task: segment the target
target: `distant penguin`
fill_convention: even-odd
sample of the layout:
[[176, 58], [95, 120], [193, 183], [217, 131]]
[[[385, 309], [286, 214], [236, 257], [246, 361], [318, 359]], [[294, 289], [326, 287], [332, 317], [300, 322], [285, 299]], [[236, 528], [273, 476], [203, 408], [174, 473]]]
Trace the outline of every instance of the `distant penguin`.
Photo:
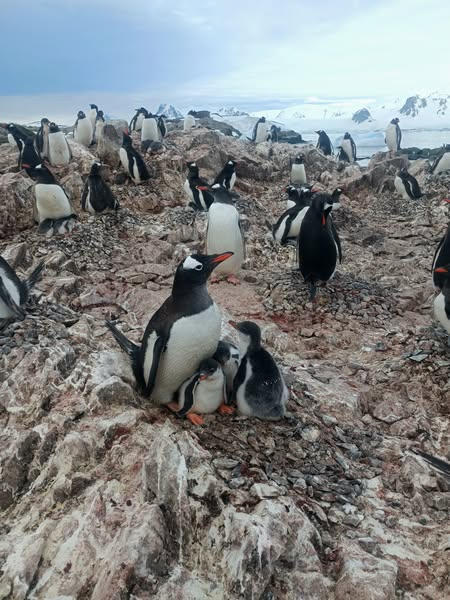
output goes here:
[[328, 156], [332, 154], [332, 145], [330, 139], [326, 133], [326, 132], [322, 130], [315, 131], [319, 136], [317, 144], [317, 148], [322, 151], [324, 155]]
[[25, 170], [29, 176], [33, 178], [35, 175], [34, 168], [42, 162], [35, 150], [33, 138], [29, 137], [24, 144], [21, 139], [22, 146], [20, 156], [20, 168]]
[[87, 147], [91, 145], [93, 136], [93, 128], [91, 120], [87, 118], [83, 111], [79, 111], [77, 115], [77, 119], [75, 123], [74, 130], [74, 139], [75, 141], [84, 145]]
[[298, 240], [298, 252], [299, 268], [305, 281], [309, 285], [311, 301], [315, 298], [317, 284], [321, 282], [325, 283], [333, 277], [337, 266], [337, 260], [342, 261], [342, 256], [340, 240], [330, 215], [333, 205], [333, 200], [329, 194], [319, 193], [314, 196], [311, 204], [303, 219]]
[[443, 282], [440, 294], [434, 299], [434, 316], [441, 324], [450, 336], [450, 264], [436, 268], [434, 272], [441, 277]]
[[234, 379], [238, 369], [240, 360], [239, 350], [234, 344], [220, 340], [217, 347], [216, 351], [213, 356], [213, 359], [220, 363], [225, 374], [227, 398], [227, 403], [230, 403], [232, 399], [233, 385]]
[[108, 209], [116, 211], [120, 208], [119, 203], [108, 185], [103, 179], [101, 175], [101, 163], [95, 161], [92, 165], [90, 173], [85, 184], [81, 199], [81, 204], [82, 210], [94, 214], [98, 214], [103, 212]]
[[291, 166], [291, 172], [290, 179], [291, 185], [300, 186], [306, 184], [307, 180], [304, 162], [304, 156], [305, 155], [301, 154], [296, 156]]
[[208, 222], [206, 236], [206, 248], [208, 254], [213, 254], [222, 253], [228, 251], [233, 252], [233, 256], [223, 264], [219, 265], [216, 271], [217, 274], [226, 275], [230, 283], [236, 284], [240, 282], [235, 276], [240, 269], [245, 257], [245, 249], [243, 233], [240, 226], [240, 218], [239, 213], [235, 206], [229, 191], [225, 188], [216, 183], [211, 189], [214, 197], [214, 201], [209, 208], [208, 215]]
[[90, 104], [90, 110], [88, 115], [88, 119], [90, 120], [92, 127], [92, 128], [94, 132], [98, 113], [98, 106], [94, 104]]
[[270, 420], [277, 420], [283, 418], [286, 413], [286, 404], [289, 398], [289, 392], [279, 369], [272, 355], [261, 346], [261, 331], [258, 325], [250, 321], [238, 323], [230, 321], [231, 325], [239, 332], [239, 349], [241, 360], [234, 382], [233, 391], [239, 413], [251, 417]]
[[151, 178], [146, 165], [142, 157], [133, 147], [131, 138], [125, 131], [123, 134], [123, 141], [122, 146], [119, 151], [120, 160], [124, 169], [136, 185]]
[[233, 189], [236, 179], [236, 162], [230, 159], [223, 168], [220, 172], [215, 178], [213, 184], [218, 184], [224, 187], [230, 191]]
[[196, 122], [195, 118], [191, 114], [187, 114], [184, 120], [183, 129], [184, 131], [188, 131], [193, 128], [196, 124]]
[[189, 205], [196, 210], [203, 211], [207, 211], [214, 201], [214, 197], [210, 190], [209, 185], [207, 181], [199, 177], [199, 169], [195, 161], [187, 164], [188, 172], [184, 185], [184, 190], [186, 195], [189, 200]]
[[199, 367], [203, 360], [211, 357], [216, 349], [220, 338], [221, 316], [219, 309], [209, 295], [207, 288], [207, 280], [215, 268], [231, 257], [232, 253], [228, 252], [218, 255], [190, 255], [179, 264], [175, 274], [171, 295], [153, 315], [146, 328], [140, 346], [129, 340], [110, 321], [106, 324], [123, 350], [130, 356], [138, 387], [144, 397], [150, 397], [155, 405], [164, 405], [171, 403], [173, 395], [179, 388]]
[[352, 163], [356, 161], [357, 152], [355, 143], [351, 135], [347, 131], [344, 135], [341, 145], [341, 150], [338, 156], [339, 160]]
[[49, 131], [50, 121], [46, 118], [41, 119], [41, 124], [35, 138], [35, 145], [36, 151], [42, 160], [49, 158]]
[[385, 142], [390, 152], [398, 152], [400, 149], [401, 140], [402, 136], [401, 130], [399, 126], [399, 119], [394, 117], [390, 122], [386, 130], [385, 137]]
[[44, 262], [40, 262], [27, 279], [23, 281], [19, 280], [18, 276], [14, 270], [5, 259], [0, 256], [0, 329], [10, 321], [18, 319], [21, 320], [25, 317], [25, 306], [28, 300], [30, 291], [38, 281], [44, 266]]
[[165, 122], [165, 118], [163, 115], [159, 115], [157, 123], [160, 141], [166, 136], [167, 132], [167, 128]]
[[267, 135], [267, 126], [265, 116], [259, 118], [253, 129], [252, 141], [257, 144], [266, 141]]
[[135, 109], [136, 113], [131, 120], [129, 126], [130, 131], [141, 131], [144, 118], [148, 113], [148, 111], [143, 107], [139, 107], [141, 108]]
[[441, 290], [443, 287], [446, 277], [443, 272], [436, 270], [449, 264], [450, 264], [450, 222], [446, 231], [446, 232], [440, 241], [434, 255], [432, 264], [433, 282], [435, 288]]
[[94, 129], [93, 142], [96, 143], [102, 138], [105, 125], [105, 121], [104, 114], [102, 110], [99, 110], [97, 114], [96, 120], [95, 122]]
[[270, 141], [273, 143], [279, 142], [281, 130], [280, 128], [273, 124], [272, 124], [270, 128], [270, 130], [268, 134], [268, 141]]
[[421, 191], [418, 183], [416, 179], [410, 174], [408, 172], [406, 168], [404, 168], [399, 170], [394, 180], [394, 185], [397, 192], [406, 200], [412, 199], [413, 200], [421, 198], [423, 195]]
[[63, 166], [68, 164], [72, 157], [72, 153], [64, 133], [60, 131], [58, 127], [55, 123], [51, 122], [49, 126], [49, 161], [52, 166]]
[[160, 134], [158, 126], [158, 121], [156, 117], [151, 113], [147, 113], [142, 123], [141, 136], [141, 142], [149, 141], [154, 142], [160, 141]]
[[42, 165], [38, 165], [35, 170], [37, 176], [37, 180], [34, 188], [36, 204], [36, 209], [40, 233], [48, 232], [48, 228], [49, 222], [57, 221], [61, 219], [68, 220], [76, 217], [76, 215], [69, 198], [61, 186], [56, 181], [54, 175], [50, 172], [48, 168]]
[[450, 170], [450, 145], [446, 144], [448, 145], [444, 145], [443, 149], [440, 155], [436, 158], [431, 167], [431, 172], [433, 175], [437, 175], [443, 172]]

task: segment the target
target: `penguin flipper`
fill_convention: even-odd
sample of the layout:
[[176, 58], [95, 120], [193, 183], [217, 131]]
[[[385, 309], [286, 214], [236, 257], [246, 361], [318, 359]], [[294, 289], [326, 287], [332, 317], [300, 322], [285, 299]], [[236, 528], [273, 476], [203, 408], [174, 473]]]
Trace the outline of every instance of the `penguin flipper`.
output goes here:
[[182, 408], [176, 413], [178, 417], [185, 417], [192, 408], [194, 404], [194, 398], [195, 390], [198, 384], [199, 380], [199, 375], [200, 374], [196, 373], [192, 380], [186, 387], [184, 393], [184, 403]]
[[4, 283], [0, 276], [0, 297], [6, 305], [13, 313], [15, 317], [23, 320], [25, 317], [25, 312], [23, 308], [17, 304], [11, 296]]
[[129, 358], [135, 359], [141, 347], [130, 340], [110, 321], [105, 321], [105, 326], [110, 330], [119, 346], [131, 357]]
[[342, 249], [340, 239], [334, 223], [331, 217], [329, 221], [330, 222], [331, 230], [333, 238], [336, 243], [338, 251], [339, 261], [341, 264], [342, 260]]
[[24, 282], [25, 285], [27, 289], [28, 294], [31, 290], [40, 279], [41, 274], [45, 266], [45, 262], [44, 261], [40, 261], [36, 268], [35, 268], [29, 276]]
[[155, 384], [158, 369], [162, 353], [165, 350], [168, 339], [168, 337], [164, 336], [158, 336], [155, 341], [153, 347], [153, 354], [152, 363], [147, 382], [145, 382], [142, 392], [145, 397], [150, 397], [153, 391]]

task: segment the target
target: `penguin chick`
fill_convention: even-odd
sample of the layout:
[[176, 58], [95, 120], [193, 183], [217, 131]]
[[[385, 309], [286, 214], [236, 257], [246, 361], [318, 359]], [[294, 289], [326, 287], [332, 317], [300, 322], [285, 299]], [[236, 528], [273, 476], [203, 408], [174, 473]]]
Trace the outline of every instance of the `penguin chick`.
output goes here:
[[238, 348], [234, 344], [221, 340], [220, 339], [216, 351], [212, 358], [221, 364], [226, 380], [227, 404], [231, 403], [234, 379], [238, 369], [240, 357]]
[[304, 162], [304, 154], [299, 154], [301, 155], [296, 156], [291, 166], [291, 172], [290, 179], [291, 185], [298, 186], [306, 184], [307, 182], [305, 167]]
[[192, 114], [187, 114], [184, 120], [183, 126], [183, 130], [185, 131], [188, 131], [194, 127], [195, 127], [196, 122], [194, 116], [190, 115]]
[[79, 111], [77, 115], [77, 119], [75, 123], [74, 130], [74, 140], [79, 143], [87, 147], [91, 145], [93, 137], [93, 126], [91, 120], [87, 118], [83, 111]]
[[52, 166], [60, 166], [67, 165], [73, 156], [65, 135], [54, 122], [51, 122], [49, 126], [49, 161]]
[[234, 382], [233, 393], [240, 413], [247, 416], [271, 420], [276, 420], [285, 416], [286, 410], [286, 404], [289, 397], [289, 392], [279, 369], [271, 354], [261, 346], [261, 331], [258, 325], [249, 321], [238, 323], [230, 321], [230, 325], [237, 329], [239, 336], [239, 349], [241, 360]]
[[327, 156], [331, 155], [332, 153], [332, 145], [330, 139], [326, 133], [326, 132], [322, 130], [315, 131], [319, 136], [318, 140], [317, 145], [316, 147], [320, 150]]
[[340, 148], [340, 151], [338, 155], [338, 160], [352, 163], [356, 161], [357, 152], [355, 143], [351, 135], [347, 131], [344, 135]]
[[412, 199], [413, 200], [421, 198], [423, 196], [416, 178], [409, 174], [406, 168], [404, 168], [399, 170], [394, 180], [394, 185], [397, 192], [406, 200]]
[[0, 256], [0, 329], [9, 321], [18, 319], [23, 320], [25, 316], [25, 306], [28, 300], [30, 291], [40, 278], [44, 265], [42, 260], [25, 281], [21, 281], [14, 270], [3, 257]]
[[101, 163], [95, 161], [92, 165], [90, 173], [86, 181], [82, 195], [81, 202], [82, 210], [86, 211], [92, 214], [98, 214], [108, 209], [116, 211], [120, 208], [119, 203], [108, 185], [103, 179], [101, 175]]
[[259, 118], [254, 127], [252, 137], [252, 141], [257, 144], [266, 141], [267, 135], [267, 125], [266, 120], [264, 116]]
[[69, 220], [76, 217], [72, 204], [70, 200], [62, 187], [57, 183], [55, 178], [48, 168], [42, 165], [38, 165], [35, 169], [37, 176], [37, 180], [34, 188], [35, 198], [35, 206], [40, 233], [47, 232], [47, 227], [48, 221]]
[[123, 167], [126, 172], [133, 181], [134, 183], [138, 184], [151, 178], [146, 165], [142, 157], [133, 147], [131, 138], [125, 131], [123, 134], [123, 141], [122, 146], [119, 151], [119, 156]]
[[235, 169], [236, 165], [236, 162], [230, 159], [219, 173], [214, 180], [213, 185], [218, 184], [224, 187], [230, 191], [232, 190], [236, 180], [236, 173]]
[[450, 336], [450, 264], [436, 268], [435, 272], [442, 276], [443, 280], [443, 285], [440, 294], [434, 299], [434, 316], [441, 324]]
[[35, 147], [36, 151], [41, 159], [49, 158], [49, 138], [48, 140], [50, 121], [46, 118], [42, 118], [39, 130], [36, 134], [35, 141]]
[[214, 196], [209, 190], [209, 185], [207, 181], [199, 177], [199, 168], [195, 162], [187, 163], [188, 173], [183, 188], [188, 199], [190, 200], [189, 205], [196, 210], [203, 211], [207, 211], [214, 201]]

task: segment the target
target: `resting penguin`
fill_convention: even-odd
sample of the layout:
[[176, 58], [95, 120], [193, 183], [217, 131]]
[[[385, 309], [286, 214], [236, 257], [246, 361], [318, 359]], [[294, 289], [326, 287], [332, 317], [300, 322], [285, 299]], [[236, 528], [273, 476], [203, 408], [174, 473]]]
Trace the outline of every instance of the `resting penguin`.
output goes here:
[[450, 336], [450, 264], [446, 265], [435, 269], [435, 273], [441, 275], [443, 283], [440, 294], [434, 299], [434, 316], [442, 325]]
[[298, 186], [303, 185], [307, 183], [307, 181], [304, 163], [304, 154], [299, 154], [301, 155], [296, 156], [291, 166], [291, 174], [290, 179], [291, 185]]
[[93, 127], [90, 119], [88, 119], [83, 111], [79, 111], [77, 115], [77, 119], [75, 123], [74, 130], [74, 140], [88, 147], [91, 145], [93, 136]]
[[123, 132], [123, 141], [122, 146], [119, 150], [119, 155], [123, 168], [134, 182], [134, 183], [138, 184], [151, 178], [146, 165], [140, 154], [133, 148], [131, 137], [127, 133]]
[[148, 113], [148, 111], [143, 107], [139, 107], [141, 108], [135, 109], [136, 113], [132, 118], [130, 122], [129, 127], [130, 131], [141, 131], [144, 118]]
[[150, 141], [155, 142], [160, 140], [160, 135], [157, 118], [151, 113], [147, 113], [142, 123], [141, 136], [141, 142]]
[[[182, 417], [186, 416], [194, 425], [202, 425], [204, 422], [200, 414], [210, 414], [218, 410], [223, 414], [232, 414], [234, 409], [225, 405], [225, 377], [219, 362], [210, 358], [201, 362], [197, 371], [187, 380], [183, 383], [178, 392], [177, 416]], [[175, 409], [175, 406], [169, 404], [169, 408]]]
[[41, 119], [41, 124], [35, 138], [35, 145], [36, 151], [42, 160], [49, 157], [49, 131], [50, 121], [46, 118]]
[[187, 131], [191, 129], [195, 126], [196, 122], [194, 116], [190, 114], [187, 114], [184, 120], [183, 127], [184, 132], [185, 131]]
[[259, 143], [266, 141], [267, 135], [267, 126], [265, 117], [264, 116], [259, 119], [255, 125], [253, 130], [252, 141], [258, 144]]
[[431, 168], [431, 172], [433, 175], [437, 175], [443, 172], [450, 170], [450, 145], [446, 144], [448, 145], [444, 145], [442, 152], [434, 161]]
[[216, 351], [213, 356], [213, 359], [220, 363], [225, 374], [227, 398], [227, 404], [232, 400], [233, 382], [239, 366], [240, 359], [239, 350], [234, 344], [220, 340], [217, 347]]
[[385, 137], [385, 142], [390, 152], [396, 152], [400, 149], [401, 139], [402, 135], [401, 130], [398, 124], [400, 119], [394, 117], [390, 122], [386, 130]]
[[39, 279], [45, 263], [41, 261], [26, 280], [20, 281], [14, 270], [5, 259], [0, 256], [0, 329], [10, 321], [18, 319], [22, 320], [25, 316], [25, 306], [29, 297], [29, 293]]
[[434, 287], [440, 291], [443, 287], [446, 276], [435, 269], [450, 264], [450, 222], [446, 232], [439, 243], [434, 255], [432, 264], [433, 280]]
[[88, 118], [90, 120], [92, 127], [93, 130], [95, 130], [95, 126], [98, 113], [98, 106], [94, 104], [89, 104], [91, 110], [89, 111]]
[[289, 396], [289, 392], [279, 369], [272, 355], [261, 346], [261, 331], [258, 325], [249, 321], [239, 323], [229, 322], [239, 333], [239, 349], [241, 360], [234, 382], [233, 393], [239, 413], [251, 417], [269, 420], [275, 420], [283, 418], [286, 413], [286, 406]]
[[72, 157], [72, 153], [64, 133], [60, 131], [57, 125], [52, 122], [49, 126], [49, 161], [52, 166], [60, 166], [67, 165], [70, 161]]
[[101, 163], [95, 161], [92, 165], [90, 173], [85, 183], [81, 199], [81, 204], [82, 210], [86, 211], [92, 214], [98, 214], [108, 209], [116, 211], [120, 208], [119, 203], [108, 185], [103, 179], [101, 175]]
[[330, 139], [326, 133], [326, 132], [322, 130], [315, 131], [319, 136], [318, 140], [317, 145], [316, 147], [322, 151], [324, 155], [328, 155], [327, 156], [332, 154], [332, 145]]
[[406, 168], [404, 168], [399, 170], [394, 180], [394, 185], [397, 192], [406, 200], [412, 199], [413, 200], [421, 198], [423, 195], [421, 191], [418, 183], [416, 179], [410, 174], [408, 172]]
[[214, 180], [213, 185], [218, 184], [222, 186], [231, 191], [233, 189], [236, 179], [236, 162], [230, 159], [219, 173]]
[[94, 130], [93, 141], [94, 143], [98, 143], [101, 138], [102, 138], [105, 125], [105, 121], [104, 114], [102, 110], [99, 110], [97, 114], [96, 121], [95, 120]]
[[199, 171], [197, 163], [193, 162], [188, 164], [188, 174], [183, 187], [187, 197], [190, 201], [188, 205], [197, 210], [203, 211], [207, 211], [214, 201], [214, 196], [210, 192], [208, 182], [199, 177]]
[[37, 181], [34, 188], [36, 204], [35, 202], [37, 220], [39, 224], [39, 232], [48, 234], [67, 231], [63, 226], [65, 222], [76, 217], [75, 212], [67, 195], [61, 186], [57, 184], [54, 175], [50, 172], [48, 168], [42, 165], [39, 165], [34, 169], [37, 176]]
[[357, 152], [355, 143], [351, 135], [347, 131], [344, 135], [340, 148], [340, 151], [338, 157], [340, 161], [348, 162], [352, 163], [356, 161]]
[[192, 376], [199, 367], [202, 361], [212, 356], [216, 349], [220, 337], [221, 321], [220, 311], [209, 295], [207, 288], [207, 279], [214, 269], [232, 256], [231, 252], [216, 255], [190, 255], [177, 266], [171, 295], [162, 305], [151, 318], [146, 328], [140, 346], [129, 340], [108, 320], [106, 324], [123, 350], [130, 356], [138, 387], [145, 397], [150, 397], [155, 404], [162, 405], [169, 404], [182, 383]]
[[230, 193], [227, 189], [217, 184], [210, 187], [214, 197], [214, 201], [210, 207], [208, 213], [208, 222], [206, 236], [206, 249], [208, 254], [214, 254], [228, 251], [233, 252], [233, 256], [229, 260], [222, 264], [217, 268], [216, 273], [227, 276], [228, 283], [239, 284], [239, 280], [235, 276], [241, 267], [245, 257], [244, 237], [240, 225], [240, 218], [239, 213], [235, 206]]
[[33, 138], [29, 137], [24, 143], [20, 140], [22, 146], [20, 156], [19, 163], [19, 167], [25, 170], [30, 177], [35, 178], [35, 167], [41, 163], [41, 161], [35, 150]]
[[330, 215], [333, 205], [333, 200], [329, 194], [320, 193], [315, 195], [310, 206], [303, 219], [298, 240], [298, 252], [299, 268], [304, 278], [305, 283], [309, 284], [311, 301], [315, 298], [316, 286], [319, 282], [326, 282], [332, 278], [335, 272], [338, 258], [341, 263], [342, 257], [340, 240]]

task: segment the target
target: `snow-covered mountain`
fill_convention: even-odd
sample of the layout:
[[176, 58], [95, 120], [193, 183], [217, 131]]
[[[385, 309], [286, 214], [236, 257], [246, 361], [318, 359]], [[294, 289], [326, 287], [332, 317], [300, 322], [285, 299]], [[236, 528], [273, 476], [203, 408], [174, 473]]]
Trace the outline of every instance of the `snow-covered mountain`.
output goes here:
[[223, 117], [238, 117], [249, 116], [249, 113], [242, 111], [239, 110], [234, 107], [225, 108], [223, 107], [215, 111], [213, 112], [215, 112]]
[[183, 113], [171, 104], [163, 104], [161, 103], [158, 108], [156, 112], [156, 114], [160, 115], [164, 115], [169, 119], [179, 119], [184, 117]]

